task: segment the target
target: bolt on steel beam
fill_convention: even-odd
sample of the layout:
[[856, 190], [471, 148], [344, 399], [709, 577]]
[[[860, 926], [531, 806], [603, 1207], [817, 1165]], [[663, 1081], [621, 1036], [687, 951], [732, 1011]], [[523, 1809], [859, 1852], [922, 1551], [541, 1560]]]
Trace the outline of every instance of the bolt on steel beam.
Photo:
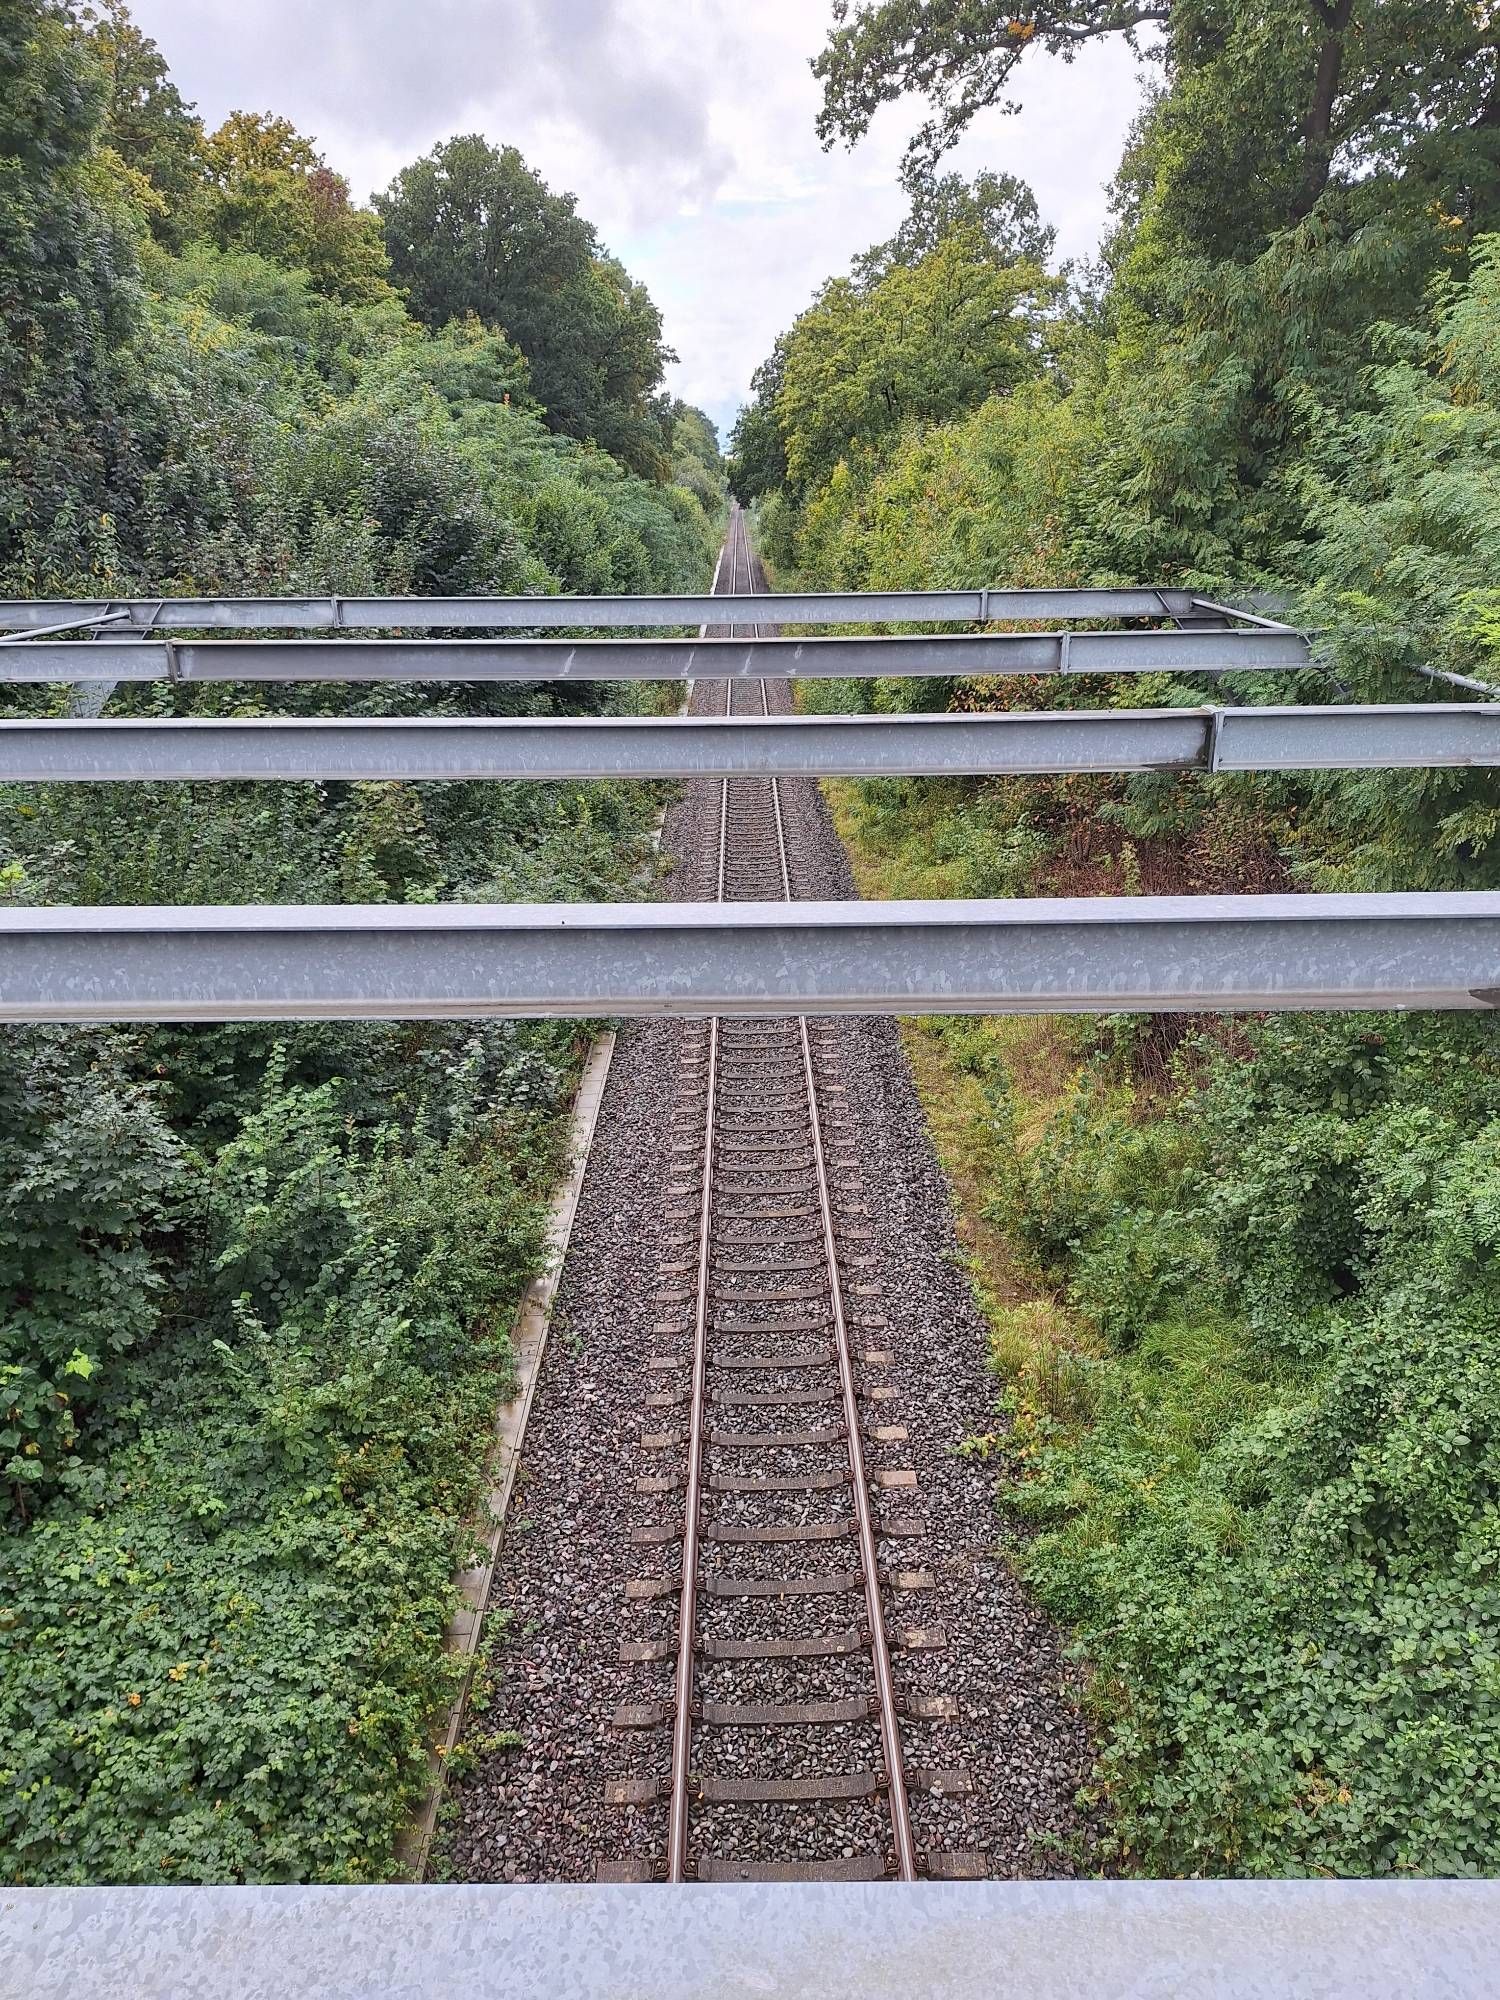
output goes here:
[[1313, 664], [1307, 639], [1291, 631], [1249, 629], [1113, 631], [809, 638], [537, 640], [236, 640], [38, 641], [0, 648], [0, 682], [169, 679], [187, 682], [338, 681], [619, 681], [750, 678], [776, 679], [1103, 673], [1298, 670]]
[[0, 779], [17, 781], [691, 778], [742, 775], [866, 776], [1463, 767], [1500, 765], [1500, 705], [1430, 704], [1362, 707], [1267, 707], [890, 716], [450, 719], [85, 719], [0, 721]]
[[18, 908], [0, 910], [0, 1021], [186, 1020], [874, 1013], [1327, 1010], [1375, 1008], [1484, 1009], [1500, 1005], [1500, 891], [1460, 893], [789, 904], [333, 906]]
[[[763, 594], [730, 593], [626, 596], [307, 597], [175, 598], [160, 600], [0, 600], [0, 631], [38, 632], [63, 625], [118, 621], [158, 630], [380, 630], [629, 629], [746, 623], [766, 608]], [[776, 614], [780, 624], [984, 622], [1002, 619], [1174, 618], [1221, 613], [1241, 617], [1229, 607], [1210, 606], [1183, 589], [1019, 589], [994, 587], [955, 590], [776, 594]]]

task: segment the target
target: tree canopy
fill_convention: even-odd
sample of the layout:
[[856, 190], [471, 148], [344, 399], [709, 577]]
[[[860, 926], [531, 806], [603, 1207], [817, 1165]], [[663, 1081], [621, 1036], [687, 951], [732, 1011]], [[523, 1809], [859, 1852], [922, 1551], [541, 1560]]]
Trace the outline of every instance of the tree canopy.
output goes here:
[[853, 275], [862, 286], [877, 283], [894, 267], [915, 265], [934, 251], [948, 234], [961, 230], [982, 241], [996, 265], [1047, 264], [1056, 241], [1056, 230], [1042, 221], [1032, 189], [1017, 177], [984, 169], [970, 183], [957, 173], [939, 175], [933, 167], [917, 166], [903, 177], [909, 200], [908, 213], [892, 237], [861, 254], [854, 262]]
[[995, 267], [980, 237], [962, 228], [943, 237], [932, 251], [912, 265], [897, 264], [867, 292], [848, 279], [833, 279], [792, 329], [775, 407], [785, 444], [789, 482], [798, 488], [815, 484], [855, 447], [876, 447], [908, 425], [957, 415], [992, 393], [1007, 391], [1039, 364], [1036, 303], [1045, 283], [1039, 270], [1027, 265]]
[[646, 291], [603, 251], [593, 227], [577, 214], [574, 196], [552, 192], [512, 146], [496, 147], [475, 133], [452, 139], [401, 172], [377, 202], [393, 270], [419, 318], [433, 328], [469, 314], [505, 332], [527, 356], [533, 388], [554, 427], [576, 438], [596, 441], [642, 472], [661, 474], [665, 454], [648, 403], [672, 354], [663, 343], [660, 315]]
[[1238, 213], [1246, 204], [1263, 237], [1306, 216], [1330, 185], [1353, 189], [1373, 174], [1404, 177], [1427, 199], [1441, 191], [1481, 228], [1494, 225], [1500, 157], [1500, 71], [1492, 9], [1462, 0], [1094, 0], [1049, 0], [1013, 11], [990, 0], [837, 0], [834, 29], [813, 66], [825, 90], [817, 129], [825, 145], [861, 138], [879, 107], [915, 92], [933, 108], [913, 142], [911, 161], [930, 168], [985, 108], [1016, 109], [1007, 93], [1018, 68], [1038, 47], [1069, 60], [1088, 41], [1123, 35], [1164, 66], [1175, 90], [1170, 116], [1182, 135], [1184, 177], [1194, 178], [1203, 204]]

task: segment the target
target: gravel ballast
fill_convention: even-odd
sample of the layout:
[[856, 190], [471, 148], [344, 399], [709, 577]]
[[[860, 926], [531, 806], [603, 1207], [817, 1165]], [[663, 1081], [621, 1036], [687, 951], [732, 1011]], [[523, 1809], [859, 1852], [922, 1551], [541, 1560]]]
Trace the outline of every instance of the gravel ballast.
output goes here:
[[[474, 1882], [591, 1881], [600, 1864], [664, 1854], [667, 1807], [605, 1803], [608, 1781], [669, 1771], [671, 1730], [614, 1726], [617, 1709], [672, 1699], [674, 1658], [620, 1660], [620, 1642], [670, 1641], [677, 1627], [676, 1595], [626, 1603], [626, 1581], [680, 1567], [678, 1546], [632, 1546], [631, 1534], [680, 1518], [681, 1500], [636, 1491], [639, 1480], [679, 1471], [683, 1455], [641, 1445], [678, 1418], [647, 1403], [674, 1379], [648, 1364], [665, 1352], [661, 1265], [683, 1260], [685, 1175], [671, 1153], [695, 1128], [691, 1078], [707, 1037], [704, 1023], [647, 1021], [627, 1026], [616, 1045], [495, 1578], [484, 1644], [493, 1692], [465, 1727], [467, 1772], [449, 1804], [442, 1873]], [[932, 1581], [921, 1593], [886, 1590], [888, 1628], [942, 1628], [941, 1650], [892, 1650], [897, 1692], [957, 1697], [953, 1719], [902, 1721], [906, 1765], [969, 1773], [972, 1790], [910, 1795], [916, 1848], [982, 1853], [994, 1877], [1066, 1876], [1085, 1866], [1087, 1821], [1073, 1803], [1092, 1761], [1059, 1635], [1011, 1573], [999, 1543], [992, 1470], [962, 1447], [999, 1426], [983, 1324], [957, 1260], [949, 1201], [894, 1021], [857, 1017], [815, 1023], [813, 1041], [834, 1194], [864, 1208], [854, 1252], [861, 1313], [883, 1324], [852, 1343], [891, 1356], [872, 1379], [889, 1391], [864, 1432], [867, 1472], [915, 1470], [919, 1490], [876, 1492], [877, 1513], [919, 1512], [925, 1534], [880, 1545], [886, 1577], [919, 1567]], [[855, 1799], [832, 1804], [701, 1806], [694, 1817], [693, 1850], [768, 1860], [791, 1854], [861, 1855], [889, 1844], [879, 1801]], [[708, 1702], [841, 1699], [869, 1688], [868, 1658], [858, 1653], [813, 1661], [703, 1662], [694, 1691]], [[855, 895], [850, 865], [814, 783], [784, 779], [780, 790], [794, 895], [839, 900]], [[662, 848], [673, 864], [665, 893], [690, 900], [713, 895], [720, 786], [691, 783], [669, 813]], [[849, 1598], [777, 1602], [773, 1627], [741, 1599], [713, 1605], [699, 1632], [819, 1633], [857, 1622]], [[776, 1771], [854, 1771], [875, 1761], [879, 1730], [861, 1720], [802, 1731], [793, 1767], [779, 1744]], [[855, 1567], [852, 1542], [734, 1548], [738, 1575], [809, 1574]], [[717, 1498], [714, 1519], [747, 1526], [845, 1513], [847, 1493]], [[701, 1769], [731, 1775], [770, 1764], [765, 1731], [719, 1728], [694, 1747]], [[790, 1453], [758, 1457], [755, 1472], [805, 1473], [826, 1463]], [[723, 685], [700, 684], [692, 705], [722, 711]], [[755, 1376], [755, 1389], [799, 1386], [797, 1372]], [[907, 1438], [881, 1442], [873, 1430], [890, 1421]], [[771, 688], [772, 711], [787, 705], [785, 687]], [[810, 1407], [808, 1426], [834, 1420]]]

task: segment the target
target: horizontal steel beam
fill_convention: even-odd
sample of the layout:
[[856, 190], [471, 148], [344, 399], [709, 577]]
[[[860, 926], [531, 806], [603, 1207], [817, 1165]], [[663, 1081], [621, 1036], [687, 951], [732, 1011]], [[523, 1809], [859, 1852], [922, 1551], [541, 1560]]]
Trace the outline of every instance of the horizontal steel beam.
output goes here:
[[1500, 1005], [1500, 892], [1464, 894], [1338, 895], [849, 903], [11, 908], [0, 910], [0, 1021], [72, 1021], [878, 1013], [1325, 1010], [1377, 1007], [1471, 1009]]
[[[753, 623], [765, 618], [765, 594], [566, 596], [172, 598], [163, 600], [0, 600], [0, 630], [26, 632], [110, 622], [147, 630], [288, 630], [629, 629]], [[1216, 610], [1181, 589], [1032, 589], [974, 588], [957, 590], [775, 594], [775, 616], [781, 624], [977, 622], [1005, 619], [1182, 618]]]
[[877, 777], [1215, 770], [1219, 771], [1500, 766], [1500, 705], [1430, 704], [1409, 706], [1078, 711], [900, 716], [444, 719], [0, 720], [0, 780], [32, 782], [113, 780], [632, 779], [715, 777], [742, 774]]
[[795, 638], [547, 640], [154, 640], [40, 641], [0, 646], [0, 683], [98, 680], [211, 682], [356, 681], [635, 681], [746, 678], [774, 679], [1272, 670], [1295, 670], [1310, 665], [1310, 646], [1300, 634], [1271, 630], [1169, 630]]

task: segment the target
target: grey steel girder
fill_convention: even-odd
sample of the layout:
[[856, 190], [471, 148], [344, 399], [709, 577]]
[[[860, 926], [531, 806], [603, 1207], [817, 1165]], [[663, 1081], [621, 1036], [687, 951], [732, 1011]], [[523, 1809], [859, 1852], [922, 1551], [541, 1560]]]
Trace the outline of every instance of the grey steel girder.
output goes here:
[[1374, 1007], [1477, 1009], [1500, 1005], [1500, 891], [1462, 894], [1333, 895], [855, 903], [11, 908], [0, 910], [0, 1021], [36, 1021], [872, 1013], [1327, 1010]]
[[241, 640], [43, 640], [0, 645], [0, 682], [181, 680], [222, 682], [299, 681], [596, 681], [752, 678], [772, 679], [1192, 671], [1296, 670], [1312, 664], [1308, 640], [1291, 630], [1157, 630], [799, 638], [540, 640], [447, 639]]
[[968, 775], [1215, 770], [1221, 771], [1491, 766], [1500, 764], [1500, 705], [1430, 704], [1362, 707], [1269, 707], [894, 716], [444, 719], [0, 720], [0, 780], [507, 779], [689, 778], [747, 774], [834, 776]]
[[[174, 630], [621, 629], [755, 623], [766, 613], [765, 594], [638, 595], [634, 596], [279, 597], [0, 601], [0, 630], [26, 632], [87, 624]], [[1248, 615], [1199, 601], [1183, 589], [997, 589], [775, 594], [775, 617], [780, 624], [984, 622], [1001, 619], [1086, 619]]]

